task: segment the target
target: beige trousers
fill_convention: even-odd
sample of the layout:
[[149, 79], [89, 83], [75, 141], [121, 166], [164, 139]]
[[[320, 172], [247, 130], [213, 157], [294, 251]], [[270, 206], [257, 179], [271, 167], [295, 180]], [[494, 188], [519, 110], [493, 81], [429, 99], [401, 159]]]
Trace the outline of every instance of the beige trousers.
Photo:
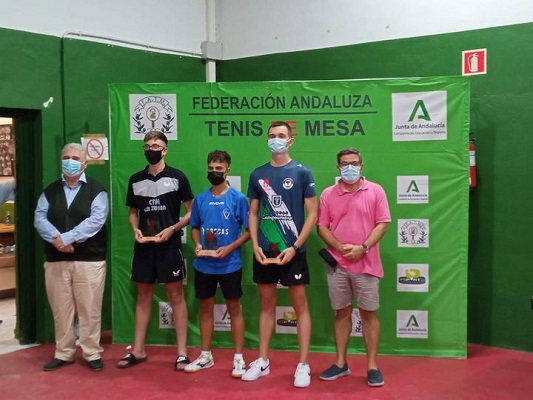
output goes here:
[[76, 349], [74, 327], [74, 320], [77, 312], [79, 324], [80, 345], [82, 349], [84, 358], [88, 361], [99, 359], [103, 350], [100, 344], [102, 302], [105, 283], [106, 267], [106, 261], [89, 262], [83, 261], [44, 262], [46, 290], [54, 319], [56, 345], [55, 358], [67, 361], [73, 360]]

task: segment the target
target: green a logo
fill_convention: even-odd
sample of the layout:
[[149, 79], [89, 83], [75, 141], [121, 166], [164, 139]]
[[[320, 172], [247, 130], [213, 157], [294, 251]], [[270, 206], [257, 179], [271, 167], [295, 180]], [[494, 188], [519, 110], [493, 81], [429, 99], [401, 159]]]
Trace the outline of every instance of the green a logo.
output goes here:
[[[418, 119], [422, 119], [427, 121], [431, 121], [431, 119], [424, 103], [422, 100], [418, 100], [415, 105], [409, 119], [409, 122], [412, 122], [415, 118], [416, 117]], [[421, 113], [419, 115], [418, 112], [419, 108]]]
[[420, 191], [417, 185], [415, 180], [412, 180], [409, 185], [406, 192], [408, 193], [411, 192], [415, 192], [419, 193]]
[[413, 315], [411, 315], [406, 325], [406, 327], [414, 326], [415, 327], [419, 327], [419, 324], [415, 316]]

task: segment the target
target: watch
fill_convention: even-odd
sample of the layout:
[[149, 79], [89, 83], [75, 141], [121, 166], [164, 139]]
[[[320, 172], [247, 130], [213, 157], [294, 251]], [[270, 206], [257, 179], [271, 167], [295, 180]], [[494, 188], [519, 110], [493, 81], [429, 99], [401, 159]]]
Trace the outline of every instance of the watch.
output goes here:
[[296, 252], [298, 252], [300, 248], [298, 245], [294, 244], [291, 246], [295, 251]]
[[361, 246], [363, 247], [364, 251], [364, 253], [369, 253], [370, 249], [370, 245], [369, 247], [368, 245], [363, 243]]

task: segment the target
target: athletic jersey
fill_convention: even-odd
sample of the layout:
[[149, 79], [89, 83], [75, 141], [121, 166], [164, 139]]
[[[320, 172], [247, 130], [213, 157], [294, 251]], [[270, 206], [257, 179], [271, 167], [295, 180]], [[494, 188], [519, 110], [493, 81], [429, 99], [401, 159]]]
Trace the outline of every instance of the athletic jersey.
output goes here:
[[[165, 165], [165, 169], [155, 176], [148, 173], [148, 167], [132, 175], [129, 180], [126, 205], [138, 209], [139, 228], [144, 236], [154, 236], [166, 228], [177, 223], [180, 218], [180, 213], [181, 203], [193, 199], [193, 195], [191, 189], [188, 179], [182, 171]], [[168, 242], [177, 244], [181, 243], [180, 235], [172, 235]]]
[[[255, 169], [250, 176], [247, 196], [251, 199], [259, 199], [259, 231], [258, 235], [259, 245], [264, 251], [280, 252], [293, 245], [299, 235], [305, 221], [305, 213], [304, 204], [305, 198], [316, 196], [314, 179], [310, 169], [292, 160], [287, 164], [281, 167], [274, 167], [269, 162]], [[301, 247], [300, 251], [305, 251], [305, 246]]]
[[[222, 246], [226, 246], [237, 240], [242, 233], [242, 228], [248, 228], [248, 215], [249, 207], [246, 197], [236, 189], [230, 187], [223, 196], [213, 196], [210, 189], [201, 192], [194, 201], [189, 226], [200, 230], [201, 243], [204, 250], [215, 250]], [[193, 262], [194, 269], [206, 274], [226, 274], [234, 272], [242, 268], [240, 247], [230, 253], [227, 257], [220, 259], [209, 257], [197, 257]]]

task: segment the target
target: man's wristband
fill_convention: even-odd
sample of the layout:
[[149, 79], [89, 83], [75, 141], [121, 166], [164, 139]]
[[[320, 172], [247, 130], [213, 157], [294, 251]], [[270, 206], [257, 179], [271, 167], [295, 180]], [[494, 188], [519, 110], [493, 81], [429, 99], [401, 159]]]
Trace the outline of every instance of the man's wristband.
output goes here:
[[361, 246], [363, 247], [364, 251], [364, 253], [369, 253], [370, 249], [370, 245], [369, 247], [368, 245], [363, 243]]
[[291, 246], [295, 251], [296, 252], [298, 252], [300, 248], [298, 245], [294, 244]]

